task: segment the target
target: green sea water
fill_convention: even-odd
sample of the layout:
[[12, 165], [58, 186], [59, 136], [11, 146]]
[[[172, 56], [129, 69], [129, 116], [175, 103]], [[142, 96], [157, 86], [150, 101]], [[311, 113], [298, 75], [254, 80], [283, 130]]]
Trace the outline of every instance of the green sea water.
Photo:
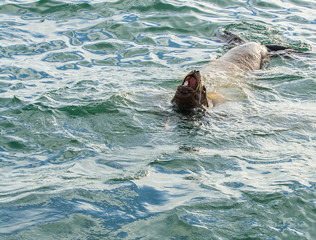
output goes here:
[[[0, 6], [0, 239], [276, 239], [316, 239], [316, 83], [315, 51], [316, 45], [316, 5], [314, 1], [292, 0], [275, 1], [239, 0], [198, 0], [102, 1], [2, 0]], [[305, 52], [287, 57], [272, 58], [263, 68], [229, 85], [235, 96], [232, 100], [213, 108], [183, 113], [173, 108], [170, 102], [177, 88], [188, 71], [199, 68], [227, 52], [227, 46], [213, 35], [225, 29], [249, 41], [286, 46]]]

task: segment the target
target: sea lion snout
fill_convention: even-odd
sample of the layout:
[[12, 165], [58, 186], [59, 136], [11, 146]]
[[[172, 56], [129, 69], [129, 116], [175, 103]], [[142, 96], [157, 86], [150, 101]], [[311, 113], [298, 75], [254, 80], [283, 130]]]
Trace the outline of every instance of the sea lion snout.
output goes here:
[[184, 80], [182, 84], [183, 86], [187, 86], [195, 90], [196, 90], [199, 85], [200, 85], [201, 81], [201, 76], [200, 71], [196, 70], [194, 70], [190, 72], [184, 79]]
[[191, 86], [187, 87], [189, 86], [184, 84], [183, 85], [179, 85], [177, 89], [178, 92], [185, 95], [186, 94], [192, 93], [194, 90]]

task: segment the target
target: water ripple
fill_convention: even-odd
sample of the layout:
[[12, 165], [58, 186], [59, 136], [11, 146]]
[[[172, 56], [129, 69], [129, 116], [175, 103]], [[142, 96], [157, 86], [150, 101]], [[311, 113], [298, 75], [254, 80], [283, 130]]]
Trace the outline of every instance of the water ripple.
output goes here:
[[[54, 1], [50, 0], [30, 1], [5, 0], [0, 3], [0, 93], [0, 213], [0, 236], [6, 239], [62, 238], [129, 239], [246, 239], [313, 239], [316, 234], [313, 225], [315, 221], [315, 94], [315, 64], [314, 3], [310, 1], [187, 1], [172, 0], [134, 1]], [[286, 57], [271, 58], [269, 63], [252, 75], [239, 79], [223, 79], [209, 84], [210, 89], [224, 88], [232, 95], [231, 101], [213, 108], [188, 112], [178, 112], [170, 103], [177, 85], [181, 83], [187, 71], [200, 68], [205, 63], [222, 55], [229, 47], [213, 36], [224, 29], [236, 33], [248, 41], [258, 41], [264, 44], [278, 44], [307, 52]]]

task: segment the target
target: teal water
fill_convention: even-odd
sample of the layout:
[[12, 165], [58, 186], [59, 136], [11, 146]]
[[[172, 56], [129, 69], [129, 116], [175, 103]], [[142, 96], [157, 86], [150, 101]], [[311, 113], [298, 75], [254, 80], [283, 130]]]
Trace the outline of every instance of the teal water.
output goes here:
[[[315, 141], [316, 103], [315, 65], [316, 33], [316, 3], [312, 1], [291, 0], [273, 1], [240, 0], [234, 1], [201, 0], [197, 1], [163, 0], [141, 1], [51, 1], [3, 0], [0, 4], [0, 170], [0, 239], [316, 239], [316, 152]], [[280, 44], [310, 53], [305, 55], [295, 55], [290, 58], [273, 58], [263, 69], [235, 82], [230, 87], [236, 96], [233, 101], [195, 113], [178, 113], [169, 103], [177, 87], [187, 72], [202, 66], [210, 60], [222, 55], [226, 50], [224, 44], [212, 36], [222, 29], [227, 29], [250, 41], [258, 41], [264, 44]]]

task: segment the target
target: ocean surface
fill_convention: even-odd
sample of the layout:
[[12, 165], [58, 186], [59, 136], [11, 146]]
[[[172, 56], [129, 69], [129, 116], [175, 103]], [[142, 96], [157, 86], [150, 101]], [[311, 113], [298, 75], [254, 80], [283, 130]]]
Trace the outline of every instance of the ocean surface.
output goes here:
[[[134, 0], [106, 1], [1, 0], [0, 6], [0, 239], [7, 239], [190, 239], [316, 239], [316, 2], [299, 0], [158, 0], [138, 1]], [[243, 78], [223, 84], [234, 96], [232, 100], [214, 107], [181, 113], [171, 105], [171, 99], [186, 73], [193, 69], [198, 69], [211, 60], [223, 55], [228, 49], [227, 45], [214, 36], [224, 30], [236, 33], [248, 41], [281, 45], [305, 52], [272, 58], [261, 70], [246, 74]]]

